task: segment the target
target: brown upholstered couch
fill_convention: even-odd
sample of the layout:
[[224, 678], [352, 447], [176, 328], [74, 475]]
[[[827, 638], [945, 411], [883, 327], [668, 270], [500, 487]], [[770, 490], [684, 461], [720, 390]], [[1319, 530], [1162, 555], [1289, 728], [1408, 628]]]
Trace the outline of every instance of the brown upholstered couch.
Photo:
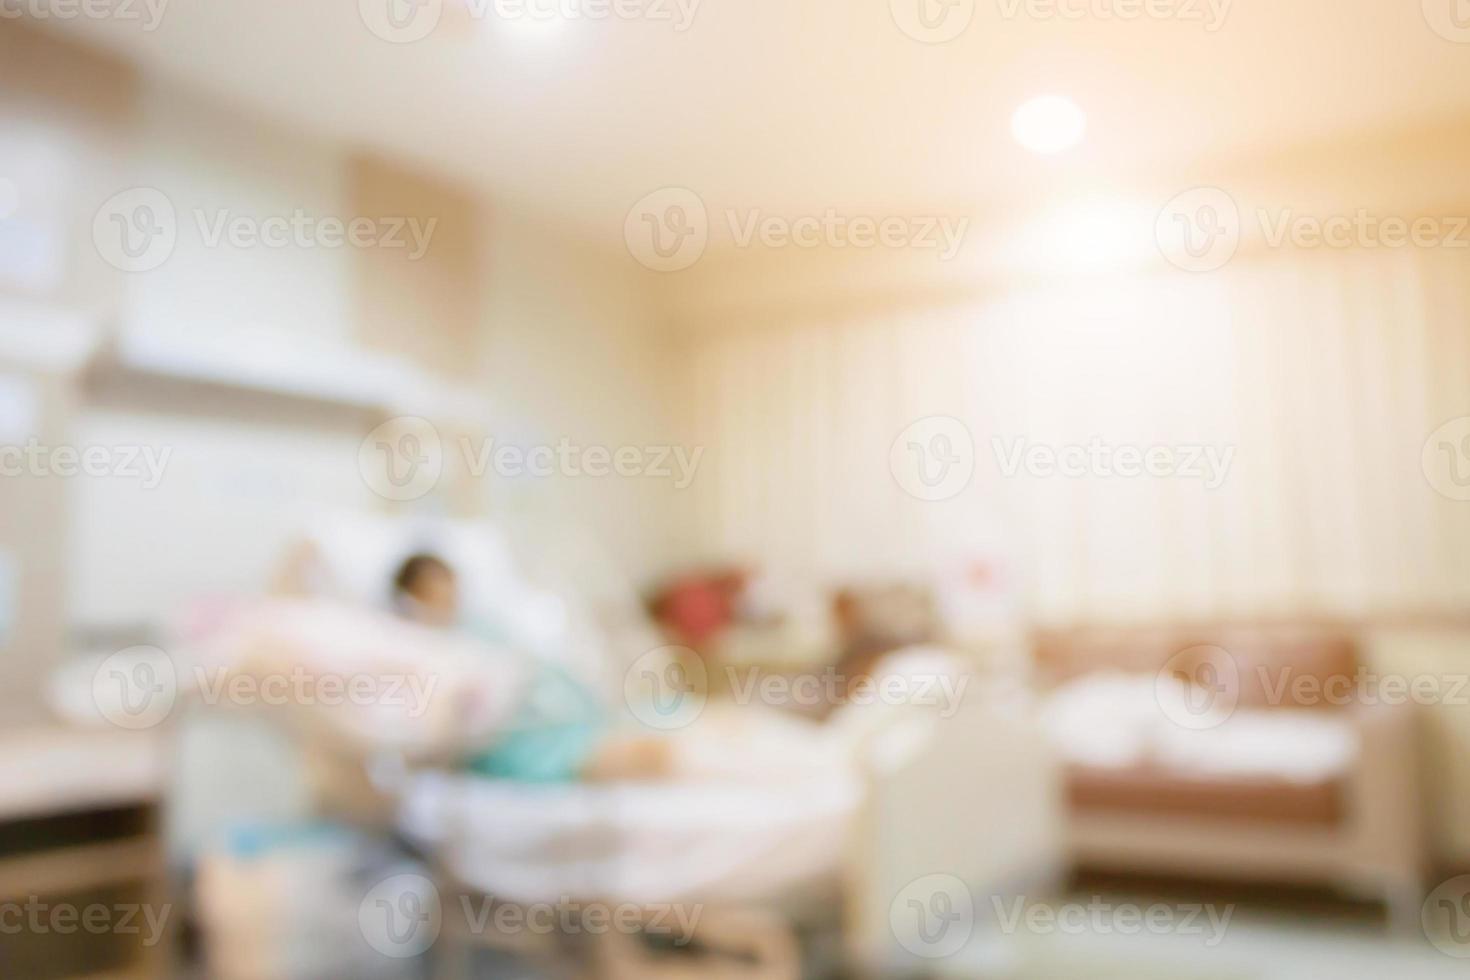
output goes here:
[[[1063, 712], [1073, 746], [1091, 725], [1101, 740], [1113, 724], [1134, 726], [1129, 739], [1113, 740], [1139, 749], [1101, 762], [1066, 747], [1070, 845], [1077, 864], [1103, 869], [1323, 883], [1384, 898], [1396, 916], [1417, 921], [1424, 848], [1417, 788], [1412, 706], [1376, 696], [1375, 677], [1362, 666], [1351, 634], [1339, 628], [1215, 624], [1207, 626], [1087, 629], [1038, 634], [1034, 645], [1038, 674]], [[1291, 759], [1313, 751], [1310, 735], [1321, 745], [1354, 747], [1333, 761]], [[1120, 703], [1116, 719], [1106, 708], [1114, 690], [1134, 693], [1131, 710]], [[1085, 712], [1076, 699], [1057, 696], [1086, 689], [1100, 692]], [[1141, 707], [1139, 699], [1151, 688], [1155, 705]], [[1251, 749], [1231, 756], [1233, 745]]]

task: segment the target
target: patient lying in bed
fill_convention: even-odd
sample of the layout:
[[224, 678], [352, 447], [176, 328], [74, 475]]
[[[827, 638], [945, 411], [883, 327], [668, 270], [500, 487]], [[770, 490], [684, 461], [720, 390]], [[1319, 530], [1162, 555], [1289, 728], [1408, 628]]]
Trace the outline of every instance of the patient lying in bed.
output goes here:
[[302, 596], [243, 604], [219, 626], [209, 647], [227, 670], [260, 678], [306, 675], [335, 681], [338, 689], [368, 681], [396, 695], [334, 706], [320, 700], [287, 709], [287, 723], [299, 732], [323, 784], [349, 783], [335, 798], [365, 797], [387, 789], [368, 771], [382, 762], [448, 770], [530, 788], [638, 781], [666, 784], [728, 777], [799, 784], [846, 767], [854, 749], [887, 724], [886, 706], [844, 707], [825, 724], [750, 705], [709, 704], [690, 727], [654, 736], [620, 728], [612, 709], [590, 687], [556, 663], [531, 654], [497, 630], [495, 622], [475, 620], [461, 594], [461, 576], [437, 554], [419, 554], [380, 579], [391, 585], [392, 606], [311, 597], [323, 590], [292, 589]]
[[[524, 655], [522, 662], [529, 674], [507, 725], [500, 731], [492, 746], [470, 758], [469, 769], [486, 776], [529, 782], [560, 782], [581, 779], [632, 779], [665, 777], [671, 768], [669, 746], [665, 739], [614, 734], [605, 709], [594, 692], [556, 663]], [[447, 562], [432, 554], [417, 554], [404, 561], [392, 582], [395, 606], [404, 617], [434, 629], [464, 629], [494, 644], [502, 640], [491, 624], [462, 623], [457, 576]]]

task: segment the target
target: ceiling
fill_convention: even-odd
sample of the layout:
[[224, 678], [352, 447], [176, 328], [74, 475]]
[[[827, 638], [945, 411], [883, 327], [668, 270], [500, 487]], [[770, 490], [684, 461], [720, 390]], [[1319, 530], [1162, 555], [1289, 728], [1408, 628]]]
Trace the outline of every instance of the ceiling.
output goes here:
[[[712, 205], [774, 209], [972, 207], [1051, 193], [1059, 185], [1094, 183], [1368, 129], [1470, 115], [1470, 43], [1454, 43], [1434, 30], [1458, 0], [1332, 0], [1147, 0], [1181, 16], [1124, 20], [1107, 14], [1145, 0], [1059, 0], [1081, 19], [1045, 16], [1058, 0], [948, 0], [958, 16], [975, 7], [969, 27], [949, 43], [921, 44], [897, 26], [921, 0], [599, 0], [679, 15], [678, 3], [694, 7], [687, 31], [658, 19], [572, 18], [550, 29], [493, 15], [476, 18], [459, 5], [495, 0], [418, 0], [447, 6], [431, 35], [413, 43], [388, 43], [365, 27], [389, 0], [170, 0], [155, 31], [121, 20], [51, 22], [53, 28], [120, 53], [150, 73], [343, 141], [406, 158], [516, 203], [595, 231], [620, 234], [629, 205], [656, 188], [675, 184], [693, 189]], [[1013, 144], [1008, 115], [1025, 98], [1049, 92], [1068, 93], [1086, 110], [1090, 127], [1084, 145], [1055, 158], [1037, 158]], [[502, 11], [554, 0], [500, 0]]]

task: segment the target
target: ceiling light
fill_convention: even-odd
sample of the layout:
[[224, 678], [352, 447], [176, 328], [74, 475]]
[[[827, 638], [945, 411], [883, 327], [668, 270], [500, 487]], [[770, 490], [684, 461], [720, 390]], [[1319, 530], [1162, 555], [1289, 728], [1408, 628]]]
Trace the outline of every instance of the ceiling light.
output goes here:
[[1011, 128], [1015, 139], [1023, 146], [1039, 154], [1053, 154], [1074, 147], [1082, 140], [1086, 127], [1086, 119], [1081, 109], [1071, 100], [1062, 96], [1050, 95], [1031, 99], [1017, 108], [1012, 117]]

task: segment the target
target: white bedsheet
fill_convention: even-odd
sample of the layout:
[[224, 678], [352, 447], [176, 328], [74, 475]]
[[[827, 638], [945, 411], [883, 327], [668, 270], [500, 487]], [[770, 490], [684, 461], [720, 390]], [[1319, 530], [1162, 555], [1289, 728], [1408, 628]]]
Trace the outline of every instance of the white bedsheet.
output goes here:
[[424, 845], [462, 882], [499, 898], [526, 903], [585, 897], [644, 903], [683, 901], [738, 902], [770, 899], [834, 873], [839, 867], [860, 795], [847, 747], [828, 730], [746, 708], [743, 714], [713, 712], [677, 738], [686, 776], [667, 782], [538, 786], [444, 773], [420, 774], [407, 785], [400, 820], [404, 832]]
[[735, 781], [607, 785], [583, 784], [540, 786], [433, 773], [416, 779], [404, 803], [402, 826], [410, 836], [433, 847], [436, 858], [460, 881], [497, 898], [526, 903], [593, 897], [640, 903], [685, 901], [736, 902], [770, 898], [837, 870], [855, 800], [849, 786], [833, 780], [796, 786], [757, 785]]

